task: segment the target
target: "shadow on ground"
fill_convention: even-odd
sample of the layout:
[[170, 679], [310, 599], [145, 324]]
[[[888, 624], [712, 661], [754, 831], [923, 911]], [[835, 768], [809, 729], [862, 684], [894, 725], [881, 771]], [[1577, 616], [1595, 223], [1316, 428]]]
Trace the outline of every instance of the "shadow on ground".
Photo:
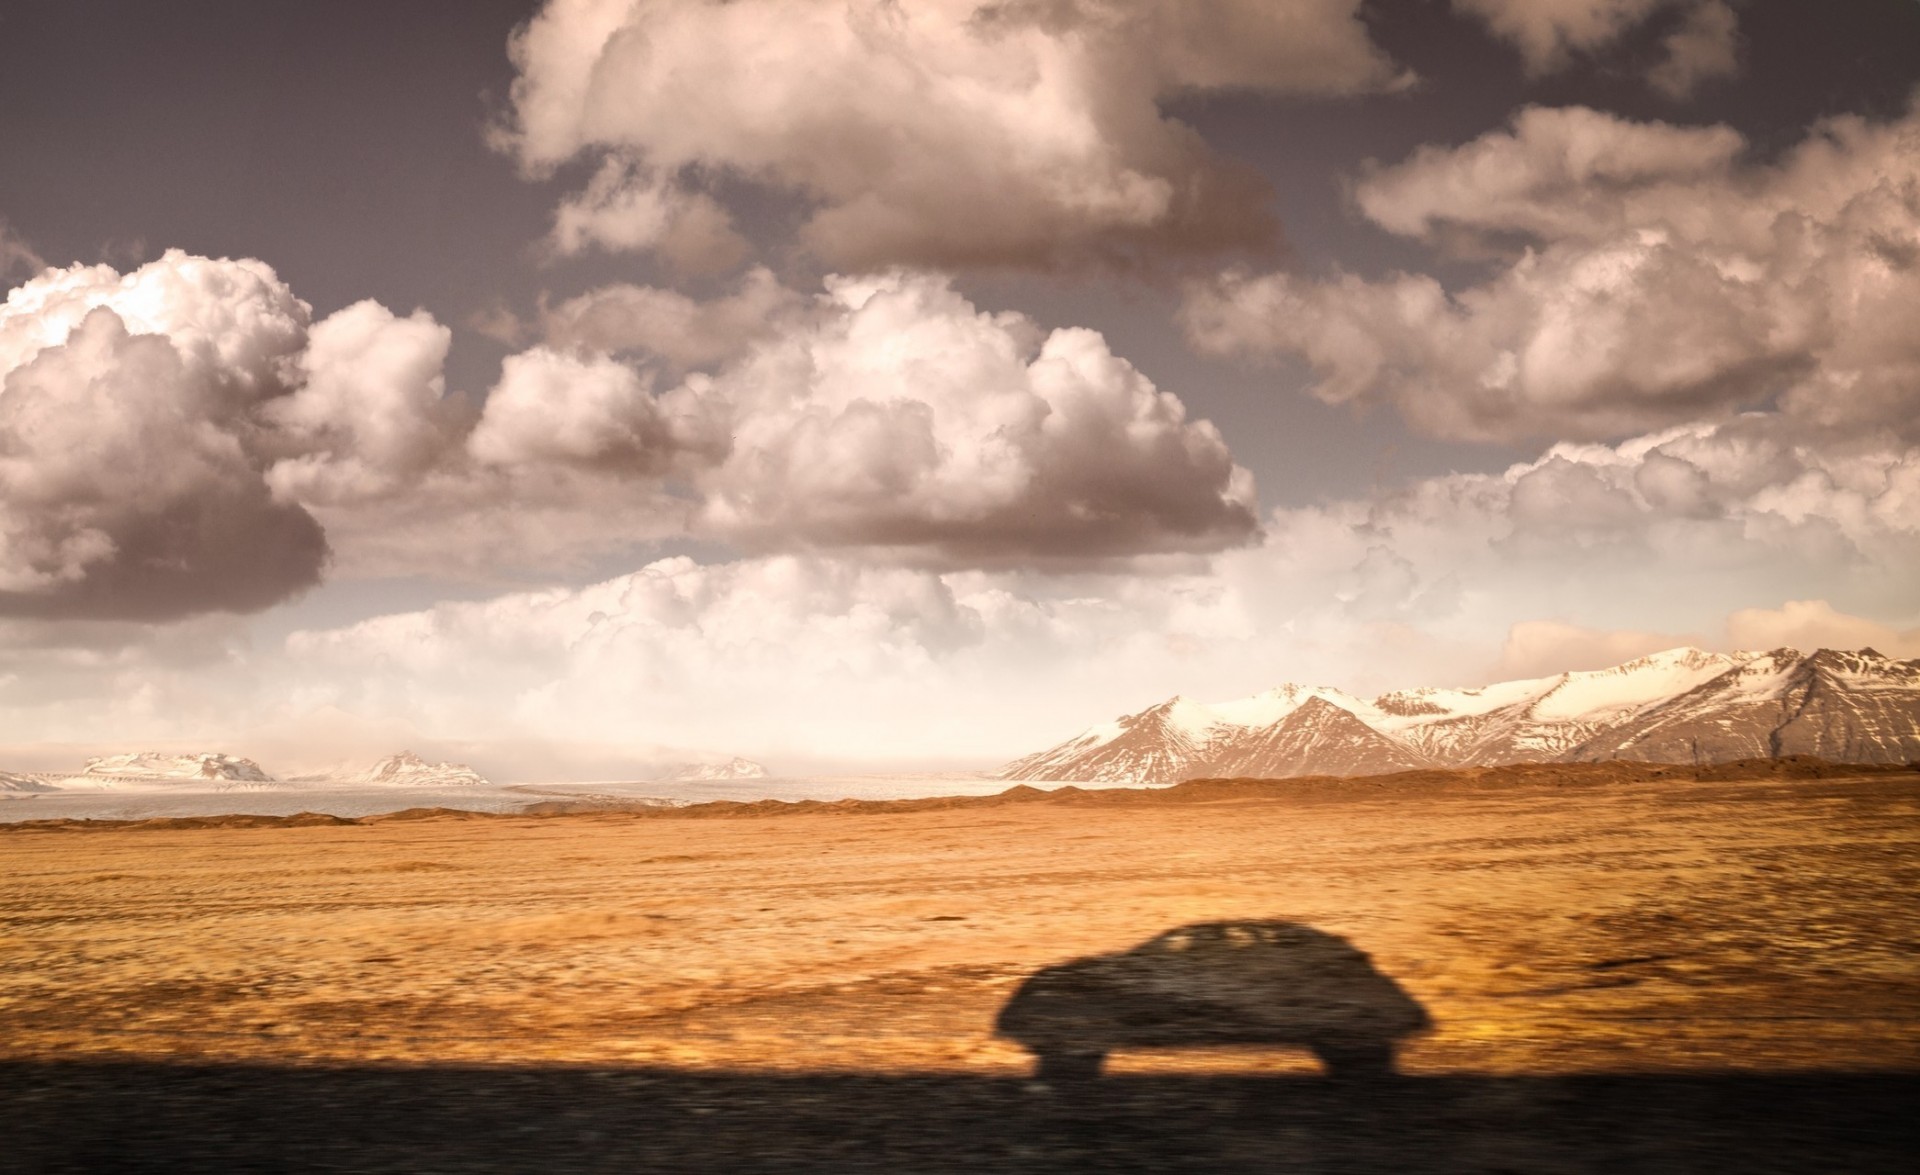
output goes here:
[[1366, 1080], [1390, 1077], [1399, 1040], [1431, 1028], [1430, 1016], [1402, 987], [1375, 969], [1369, 957], [1345, 939], [1300, 924], [1273, 919], [1197, 923], [1169, 930], [1127, 951], [1078, 959], [1039, 971], [1022, 984], [997, 1017], [995, 1034], [1016, 1041], [1035, 1055], [1037, 1079], [1053, 1082], [1078, 1082], [1098, 1077], [1107, 1055], [1119, 1049], [1168, 1049], [1294, 1045], [1312, 1051], [1332, 1078]]
[[[1001, 1010], [995, 1031], [1035, 1053], [1036, 1077], [684, 1071], [664, 1068], [283, 1066], [101, 1062], [0, 1062], [0, 1167], [10, 1172], [288, 1171], [421, 1172], [1210, 1172], [1909, 1172], [1920, 1149], [1920, 1073], [1706, 1074], [1554, 1077], [1402, 1076], [1393, 1073], [1396, 1043], [1431, 1024], [1424, 1010], [1349, 942], [1295, 923], [1252, 920], [1179, 926], [1126, 951], [1074, 960], [1034, 973]], [[1101, 1076], [1102, 1061], [1114, 1050], [1278, 1045], [1308, 1048], [1322, 1059], [1329, 1076]]]

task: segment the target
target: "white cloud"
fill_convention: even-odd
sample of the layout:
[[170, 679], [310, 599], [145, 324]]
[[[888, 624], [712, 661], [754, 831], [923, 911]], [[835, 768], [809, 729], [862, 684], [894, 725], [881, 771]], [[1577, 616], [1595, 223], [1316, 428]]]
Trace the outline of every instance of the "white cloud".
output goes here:
[[661, 476], [678, 466], [700, 466], [722, 457], [728, 445], [723, 420], [710, 400], [683, 385], [664, 396], [654, 396], [647, 379], [630, 366], [605, 357], [579, 357], [540, 347], [509, 357], [466, 446], [479, 461], [492, 466], [530, 466], [544, 464], [601, 469], [636, 478]]
[[1725, 188], [1747, 144], [1732, 127], [1638, 123], [1584, 107], [1525, 107], [1513, 116], [1510, 130], [1490, 132], [1460, 146], [1423, 146], [1398, 165], [1373, 168], [1355, 189], [1355, 202], [1368, 219], [1396, 235], [1444, 241], [1448, 230], [1519, 235], [1546, 243], [1560, 239], [1604, 240], [1631, 229], [1678, 221], [1690, 238], [1709, 233], [1723, 208], [1714, 198], [1689, 204], [1686, 194]]
[[552, 239], [561, 253], [576, 254], [594, 246], [609, 251], [658, 251], [683, 272], [703, 272], [728, 269], [744, 260], [751, 248], [732, 226], [729, 215], [711, 198], [629, 160], [613, 157], [606, 160], [584, 191], [568, 196], [556, 211]]
[[544, 338], [552, 346], [608, 353], [635, 353], [662, 358], [679, 367], [701, 366], [735, 358], [748, 343], [767, 337], [808, 308], [808, 300], [782, 285], [768, 269], [757, 267], [747, 272], [732, 293], [702, 302], [672, 289], [616, 284], [597, 288], [542, 310], [541, 321]]
[[1685, 427], [1615, 445], [1565, 445], [1496, 475], [1441, 475], [1367, 498], [1273, 510], [1261, 545], [1225, 550], [1173, 573], [938, 570], [813, 553], [768, 555], [707, 564], [674, 557], [586, 587], [523, 591], [298, 633], [278, 649], [207, 637], [192, 666], [169, 648], [118, 649], [110, 633], [63, 635], [68, 650], [19, 649], [10, 658], [29, 677], [59, 661], [67, 697], [127, 690], [130, 701], [83, 710], [14, 690], [0, 709], [0, 742], [44, 729], [95, 742], [178, 713], [184, 730], [260, 730], [316, 710], [377, 717], [451, 745], [674, 745], [752, 755], [779, 765], [987, 764], [1062, 738], [1084, 724], [1183, 692], [1212, 699], [1244, 695], [1289, 679], [1324, 682], [1364, 693], [1424, 683], [1470, 683], [1606, 663], [1672, 644], [1869, 644], [1901, 651], [1914, 621], [1911, 585], [1920, 572], [1920, 455], [1889, 438], [1832, 444], [1776, 413]]
[[0, 611], [17, 615], [170, 618], [207, 610], [252, 610], [272, 604], [316, 582], [328, 550], [320, 526], [298, 505], [275, 498], [263, 474], [254, 408], [287, 387], [306, 330], [307, 311], [262, 264], [209, 261], [171, 253], [125, 278], [104, 267], [52, 270], [14, 290], [0, 309]]
[[1686, 97], [1701, 80], [1731, 75], [1736, 69], [1737, 17], [1724, 0], [1452, 0], [1455, 10], [1475, 16], [1495, 35], [1515, 46], [1529, 72], [1538, 76], [1564, 68], [1577, 56], [1593, 55], [1610, 48], [1655, 16], [1685, 7], [1679, 26], [1664, 39], [1665, 57], [1648, 73], [1651, 85], [1674, 98]]
[[[1160, 555], [1202, 553], [1253, 540], [1257, 527], [1252, 483], [1211, 424], [1187, 420], [1179, 399], [1157, 390], [1090, 330], [1043, 332], [1021, 315], [982, 313], [937, 277], [900, 272], [864, 280], [830, 279], [827, 294], [804, 299], [757, 271], [734, 293], [704, 304], [662, 290], [611, 286], [549, 315], [552, 336], [627, 341], [641, 366], [582, 349], [543, 345], [509, 358], [462, 449], [405, 496], [320, 515], [355, 568], [387, 571], [577, 561], [679, 532], [765, 551], [828, 549], [936, 566], [1080, 566]], [[719, 358], [660, 389], [659, 353], [668, 359]]]
[[[350, 306], [320, 322], [265, 263], [252, 260], [216, 260], [174, 251], [125, 275], [103, 266], [49, 270], [13, 290], [0, 310], [0, 612], [48, 617], [173, 619], [209, 611], [256, 611], [317, 584], [336, 536], [357, 570], [381, 561], [366, 549], [411, 540], [411, 569], [446, 566], [446, 543], [462, 530], [487, 534], [492, 551], [510, 535], [536, 529], [546, 543], [569, 532], [542, 511], [555, 495], [530, 494], [529, 516], [482, 527], [473, 514], [509, 499], [505, 485], [474, 485], [462, 447], [474, 413], [462, 400], [446, 396], [442, 369], [450, 334], [422, 311], [403, 319], [371, 301]], [[594, 527], [604, 528], [632, 513], [603, 503]], [[584, 495], [575, 494], [567, 507], [578, 515]]]
[[1249, 540], [1255, 532], [1253, 484], [1210, 423], [1187, 421], [1180, 400], [1156, 389], [1091, 330], [1066, 329], [1045, 336], [1021, 315], [983, 313], [935, 277], [897, 273], [868, 280], [831, 280], [822, 318], [759, 343], [734, 365], [689, 382], [701, 399], [725, 403], [731, 412], [732, 451], [700, 484], [709, 493], [703, 522], [712, 532], [758, 548], [869, 547], [952, 565], [1063, 563], [1158, 553], [1210, 551]]
[[464, 400], [447, 398], [443, 369], [452, 333], [422, 310], [403, 320], [376, 302], [364, 301], [341, 310], [313, 327], [299, 360], [296, 390], [266, 406], [264, 413], [293, 455], [274, 464], [269, 482], [285, 499], [314, 504], [329, 504], [387, 497], [414, 483], [437, 464], [465, 431], [472, 414]]
[[1162, 0], [1137, 5], [1108, 0], [941, 0], [904, 6], [884, 1], [741, 0], [723, 4], [633, 0], [551, 0], [514, 39], [514, 118], [500, 139], [529, 169], [542, 170], [585, 154], [609, 159], [585, 193], [568, 201], [557, 225], [561, 243], [652, 246], [666, 238], [692, 183], [721, 172], [794, 193], [818, 207], [801, 234], [808, 247], [834, 266], [1010, 264], [1045, 265], [1268, 244], [1273, 234], [1265, 187], [1253, 174], [1213, 155], [1191, 130], [1160, 115], [1156, 101], [1171, 93], [1226, 88], [1336, 95], [1384, 88], [1398, 79], [1358, 18], [1358, 0], [1316, 0], [1280, 5], [1251, 0], [1196, 6]]
[[[990, 762], [1064, 737], [1081, 725], [1182, 692], [1222, 699], [1301, 679], [1367, 692], [1424, 683], [1470, 683], [1604, 665], [1682, 643], [1748, 645], [1771, 622], [1770, 643], [1878, 644], [1897, 650], [1920, 566], [1920, 454], [1893, 446], [1822, 450], [1780, 416], [1762, 416], [1648, 436], [1615, 446], [1566, 445], [1497, 475], [1447, 474], [1369, 498], [1272, 511], [1262, 545], [1225, 551], [1183, 574], [1049, 574], [891, 567], [816, 554], [778, 555], [705, 565], [674, 558], [586, 588], [519, 593], [294, 635], [285, 655], [314, 700], [355, 712], [404, 715], [426, 730], [543, 732], [554, 739], [672, 741], [775, 759]], [[1875, 621], [1810, 623], [1799, 604], [1768, 620], [1776, 602], [1810, 597]], [[1726, 620], [1730, 603], [1763, 609]]]
[[1920, 295], [1920, 209], [1907, 194], [1920, 179], [1920, 114], [1878, 126], [1853, 117], [1829, 121], [1775, 164], [1755, 166], [1741, 162], [1742, 141], [1732, 130], [1630, 123], [1592, 110], [1524, 110], [1512, 127], [1451, 150], [1429, 148], [1365, 178], [1355, 193], [1360, 207], [1382, 227], [1440, 244], [1465, 242], [1498, 257], [1487, 279], [1453, 292], [1423, 274], [1379, 278], [1232, 274], [1191, 292], [1184, 317], [1195, 344], [1218, 353], [1297, 353], [1307, 358], [1321, 378], [1315, 394], [1334, 403], [1384, 397], [1427, 432], [1454, 439], [1611, 438], [1776, 402], [1807, 424], [1839, 429], [1892, 428], [1912, 437], [1920, 411], [1920, 337], [1907, 327]]
[[[773, 550], [835, 548], [946, 566], [1068, 565], [1210, 551], [1251, 540], [1256, 530], [1252, 484], [1210, 424], [1193, 421], [1089, 331], [1041, 332], [1021, 316], [982, 314], [937, 278], [906, 274], [834, 283], [829, 294], [805, 299], [756, 270], [731, 294], [706, 304], [642, 287], [611, 287], [558, 311], [580, 332], [625, 340], [637, 362], [543, 345], [510, 357], [481, 408], [444, 386], [450, 332], [422, 310], [404, 318], [368, 301], [318, 321], [265, 264], [169, 254], [124, 276], [106, 267], [52, 270], [11, 292], [0, 317], [0, 611], [41, 615], [173, 618], [210, 610], [259, 610], [315, 584], [330, 553], [347, 575], [570, 576], [589, 562], [687, 534]], [[698, 358], [711, 361], [661, 389], [662, 375]]]

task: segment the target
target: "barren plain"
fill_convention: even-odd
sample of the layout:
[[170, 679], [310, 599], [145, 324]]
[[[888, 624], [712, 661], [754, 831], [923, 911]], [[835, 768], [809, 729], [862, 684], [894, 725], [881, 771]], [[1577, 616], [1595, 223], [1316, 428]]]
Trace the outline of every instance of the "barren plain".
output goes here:
[[[764, 808], [374, 820], [267, 827], [20, 827], [0, 833], [0, 1098], [23, 1170], [138, 1169], [1333, 1170], [1906, 1169], [1916, 1142], [1910, 1111], [1920, 1080], [1920, 772], [1651, 780], [1562, 767], [1409, 780], [1304, 783], [767, 814]], [[1277, 919], [1346, 938], [1428, 1012], [1433, 1030], [1404, 1045], [1400, 1080], [1356, 1090], [1322, 1078], [1310, 1054], [1291, 1047], [1116, 1048], [1102, 1077], [1066, 1090], [1031, 1081], [1028, 1054], [993, 1035], [996, 1013], [1031, 974], [1056, 963], [1125, 951], [1178, 926]]]

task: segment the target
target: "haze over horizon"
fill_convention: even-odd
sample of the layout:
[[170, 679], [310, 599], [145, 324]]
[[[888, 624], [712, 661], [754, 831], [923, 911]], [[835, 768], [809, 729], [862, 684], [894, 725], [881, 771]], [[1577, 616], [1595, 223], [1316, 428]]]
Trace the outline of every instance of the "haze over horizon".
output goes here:
[[0, 17], [0, 505], [0, 768], [39, 768], [73, 751], [191, 746], [317, 764], [414, 747], [589, 777], [676, 752], [748, 756], [782, 772], [989, 767], [1173, 694], [1227, 700], [1294, 680], [1368, 694], [1596, 669], [1661, 649], [1861, 648], [1920, 658], [1920, 3], [1701, 0], [1228, 0], [1202, 8], [1169, 0], [773, 0], [151, 5], [23, 0]]

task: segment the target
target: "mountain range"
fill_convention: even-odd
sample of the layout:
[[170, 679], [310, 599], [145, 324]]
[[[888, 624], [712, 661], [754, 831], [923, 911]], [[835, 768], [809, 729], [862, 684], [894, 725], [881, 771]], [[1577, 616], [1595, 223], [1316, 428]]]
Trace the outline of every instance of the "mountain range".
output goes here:
[[1288, 684], [1245, 699], [1210, 705], [1180, 697], [1092, 728], [1068, 741], [1002, 767], [1001, 777], [1029, 781], [1172, 783], [1191, 778], [1382, 774], [1402, 770], [1531, 762], [1639, 761], [1698, 764], [1802, 754], [1848, 763], [1920, 762], [1920, 662], [1891, 659], [1871, 649], [1718, 653], [1679, 647], [1609, 668], [1467, 688], [1416, 688], [1363, 699], [1331, 687]]
[[423, 788], [491, 786], [487, 779], [463, 763], [430, 763], [407, 750], [361, 769], [348, 767], [317, 775], [278, 778], [253, 760], [216, 752], [198, 753], [139, 752], [90, 758], [79, 772], [0, 772], [0, 792], [23, 794], [68, 791], [264, 791], [309, 789], [317, 787]]

